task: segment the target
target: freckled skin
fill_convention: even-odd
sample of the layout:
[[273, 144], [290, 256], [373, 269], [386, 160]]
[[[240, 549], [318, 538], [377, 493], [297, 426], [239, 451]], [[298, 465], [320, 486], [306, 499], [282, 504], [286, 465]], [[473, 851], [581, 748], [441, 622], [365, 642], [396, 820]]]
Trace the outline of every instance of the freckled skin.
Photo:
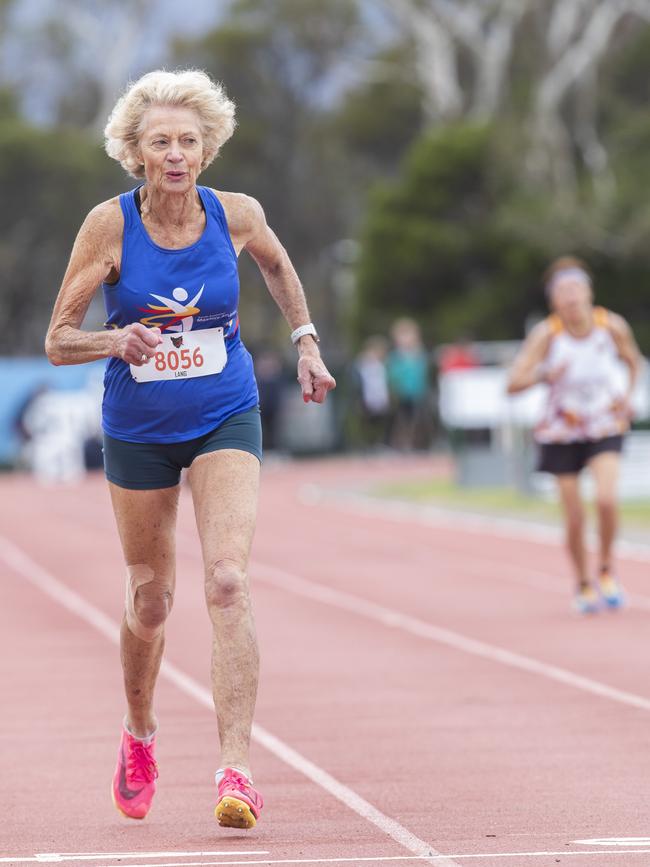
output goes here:
[[[205, 568], [206, 601], [213, 627], [212, 679], [221, 745], [221, 766], [236, 766], [249, 775], [249, 742], [258, 682], [258, 653], [249, 593], [247, 569], [256, 516], [260, 464], [254, 456], [237, 450], [221, 450], [197, 457], [190, 469], [189, 478]], [[91, 300], [101, 281], [116, 282], [120, 274], [123, 222], [118, 196], [93, 208], [79, 231], [55, 305], [46, 340], [47, 355], [54, 364], [75, 364], [113, 356], [138, 366], [154, 355], [161, 340], [159, 329], [148, 329], [138, 323], [110, 331], [88, 332], [80, 328]], [[137, 151], [144, 167], [145, 184], [141, 191], [143, 226], [158, 245], [176, 250], [196, 242], [205, 228], [205, 217], [196, 188], [204, 149], [200, 119], [192, 109], [156, 105], [145, 112]], [[150, 585], [137, 589], [133, 606], [152, 627], [170, 610], [175, 579], [175, 532], [179, 487], [141, 492], [109, 485], [126, 566], [147, 565], [155, 575]], [[292, 330], [311, 321], [303, 289], [286, 251], [268, 224], [259, 202], [244, 194], [215, 191], [223, 206], [236, 254], [246, 251], [257, 264], [271, 294]], [[146, 736], [157, 726], [152, 699], [164, 647], [164, 629], [151, 641], [141, 640], [130, 629], [124, 620], [121, 632], [121, 651], [127, 706], [127, 724], [134, 735]], [[308, 335], [298, 341], [298, 380], [305, 401], [323, 402], [335, 383], [323, 362], [315, 339]]]

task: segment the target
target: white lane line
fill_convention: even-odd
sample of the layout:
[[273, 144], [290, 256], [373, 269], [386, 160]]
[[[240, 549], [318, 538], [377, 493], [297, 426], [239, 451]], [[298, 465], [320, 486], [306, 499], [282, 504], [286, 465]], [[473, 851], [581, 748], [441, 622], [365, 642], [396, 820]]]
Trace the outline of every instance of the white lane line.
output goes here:
[[[488, 515], [474, 512], [392, 500], [380, 500], [360, 493], [331, 491], [316, 485], [304, 485], [299, 495], [305, 504], [315, 505], [325, 503], [341, 510], [366, 517], [380, 517], [402, 523], [417, 523], [438, 528], [480, 533], [510, 540], [517, 539], [541, 543], [560, 543], [562, 539], [562, 528], [535, 521]], [[650, 544], [619, 539], [616, 544], [616, 551], [626, 559], [646, 563], [650, 562]], [[587, 536], [592, 544], [597, 540], [597, 536], [592, 531]]]
[[[278, 864], [344, 863], [376, 862], [392, 861], [403, 862], [424, 861], [428, 856], [404, 855], [406, 856], [381, 856], [325, 858], [319, 859], [281, 859], [251, 860], [187, 861], [156, 863], [154, 867], [213, 867], [211, 865]], [[68, 861], [83, 860], [81, 856], [49, 855], [37, 855], [33, 857], [25, 857], [1, 858], [0, 863], [64, 863]], [[171, 855], [181, 856], [185, 853], [161, 853], [157, 855], [150, 853], [129, 853], [128, 855], [108, 854], [95, 854], [87, 856], [87, 860], [97, 860], [101, 859], [118, 860], [124, 857], [132, 858], [167, 857]], [[262, 853], [249, 853], [234, 851], [215, 853], [211, 854], [236, 856], [246, 854], [266, 854]], [[130, 864], [129, 867], [153, 867], [153, 864]], [[193, 856], [208, 855], [212, 853], [197, 853]], [[437, 856], [443, 859], [447, 856]], [[437, 864], [442, 863], [438, 859]]]
[[546, 678], [597, 696], [650, 712], [650, 699], [636, 694], [620, 690], [595, 680], [581, 676], [570, 671], [500, 647], [476, 640], [454, 631], [440, 627], [344, 592], [307, 580], [275, 567], [254, 560], [249, 568], [255, 578], [301, 596], [359, 615], [388, 627], [400, 629], [410, 634], [445, 645], [469, 654]]
[[[360, 796], [259, 725], [253, 724], [252, 738], [264, 746], [272, 753], [333, 796], [411, 853], [431, 862], [446, 867], [458, 867], [456, 862], [444, 856], [392, 818], [384, 814]], [[13, 570], [61, 605], [103, 634], [112, 642], [119, 645], [119, 628], [118, 624], [52, 575], [6, 538], [0, 535], [0, 555]], [[215, 710], [211, 693], [192, 678], [170, 663], [163, 661], [160, 671], [166, 678], [205, 707]]]
[[[479, 859], [494, 860], [520, 858], [530, 859], [556, 856], [569, 857], [591, 857], [599, 855], [633, 855], [650, 854], [650, 849], [605, 849], [598, 850], [567, 850], [549, 851], [463, 853], [456, 853], [451, 856], [419, 856], [415, 855], [393, 856], [370, 856], [319, 858], [277, 859], [253, 860], [184, 861], [156, 863], [156, 867], [234, 867], [234, 865], [281, 865], [340, 864], [373, 864], [393, 862], [398, 863], [414, 862], [423, 863], [432, 863], [440, 867], [445, 864], [445, 859], [450, 857], [464, 861]], [[34, 858], [19, 858], [10, 863], [48, 863]], [[138, 864], [130, 864], [129, 867], [153, 867], [149, 861]], [[109, 865], [100, 865], [100, 867], [109, 867]]]
[[37, 853], [35, 859], [42, 863], [60, 863], [66, 861], [81, 861], [107, 859], [112, 860], [135, 859], [182, 858], [200, 858], [219, 856], [265, 855], [270, 854], [269, 850], [215, 850], [213, 851], [170, 851], [146, 852], [98, 853]]
[[577, 845], [600, 846], [629, 846], [627, 847], [643, 846], [647, 847], [650, 846], [650, 837], [623, 837], [619, 838], [597, 838], [576, 840], [572, 842]]
[[584, 850], [571, 850], [567, 849], [555, 851], [539, 851], [498, 853], [500, 852], [487, 853], [455, 854], [450, 856], [464, 861], [472, 859], [496, 859], [554, 857], [561, 856], [565, 857], [569, 856], [592, 857], [596, 855], [621, 855], [625, 854], [630, 855], [646, 854], [650, 853], [650, 849], [643, 850], [639, 849], [624, 850], [620, 849]]
[[[31, 857], [20, 856], [6, 857], [0, 857], [0, 863], [61, 863], [77, 861], [96, 861], [105, 859], [118, 861], [132, 859], [184, 858], [210, 857], [219, 856], [262, 855], [270, 854], [269, 850], [216, 850], [214, 851], [176, 851], [101, 853], [38, 853]], [[162, 867], [156, 863], [155, 867]]]

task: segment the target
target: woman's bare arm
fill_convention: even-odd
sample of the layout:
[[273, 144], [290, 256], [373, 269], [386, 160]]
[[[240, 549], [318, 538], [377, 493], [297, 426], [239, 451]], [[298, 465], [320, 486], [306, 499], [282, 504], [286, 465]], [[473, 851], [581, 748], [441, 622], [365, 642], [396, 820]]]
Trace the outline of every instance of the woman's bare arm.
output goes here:
[[118, 277], [119, 273], [123, 220], [118, 200], [114, 199], [99, 205], [88, 214], [77, 235], [66, 272], [55, 303], [44, 346], [49, 359], [55, 365], [83, 363], [111, 356], [117, 356], [130, 363], [143, 364], [142, 356], [152, 357], [160, 340], [158, 329], [148, 329], [137, 323], [118, 330], [88, 332], [80, 328], [94, 293], [104, 280]]
[[609, 321], [611, 333], [615, 341], [620, 358], [627, 366], [629, 370], [629, 376], [628, 395], [632, 395], [643, 365], [643, 357], [639, 349], [630, 325], [622, 316], [609, 311]]
[[542, 374], [540, 368], [548, 351], [551, 336], [548, 322], [544, 321], [539, 323], [532, 329], [515, 359], [509, 373], [507, 390], [510, 395], [525, 390], [542, 381], [548, 381], [549, 377]]
[[[263, 209], [255, 199], [241, 194], [217, 193], [224, 204], [233, 243], [237, 250], [245, 249], [257, 263], [270, 293], [280, 309], [292, 331], [311, 321], [304, 291], [297, 274], [284, 247], [267, 223]], [[311, 335], [305, 335], [296, 344], [299, 352], [298, 377], [305, 401], [312, 400], [321, 404], [330, 390], [337, 385], [322, 361], [317, 343]]]

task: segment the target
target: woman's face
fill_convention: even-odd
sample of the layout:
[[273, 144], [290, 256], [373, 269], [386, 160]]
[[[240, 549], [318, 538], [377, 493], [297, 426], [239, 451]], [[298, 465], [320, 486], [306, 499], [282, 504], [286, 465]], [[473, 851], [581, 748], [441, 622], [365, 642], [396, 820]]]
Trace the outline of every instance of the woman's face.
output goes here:
[[590, 314], [593, 301], [592, 288], [583, 280], [568, 276], [559, 280], [553, 287], [551, 293], [551, 309], [567, 322], [578, 322]]
[[178, 106], [155, 106], [148, 109], [144, 114], [138, 146], [139, 155], [143, 163], [147, 184], [164, 193], [185, 193], [194, 186], [200, 172], [203, 153], [203, 142], [199, 118], [194, 110]]

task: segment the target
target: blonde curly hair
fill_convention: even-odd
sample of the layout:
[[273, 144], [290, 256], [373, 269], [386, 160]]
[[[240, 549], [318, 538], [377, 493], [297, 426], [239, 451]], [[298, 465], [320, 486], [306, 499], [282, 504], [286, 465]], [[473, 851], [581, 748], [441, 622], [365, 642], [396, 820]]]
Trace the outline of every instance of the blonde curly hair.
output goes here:
[[205, 169], [216, 157], [221, 147], [233, 134], [235, 127], [235, 104], [228, 98], [222, 85], [214, 81], [202, 70], [189, 69], [176, 71], [158, 70], [147, 73], [135, 82], [130, 82], [114, 107], [104, 131], [106, 151], [110, 157], [118, 161], [129, 175], [139, 179], [144, 177], [144, 167], [137, 155], [139, 139], [146, 110], [153, 106], [181, 106], [195, 111], [199, 119], [203, 137], [203, 157], [200, 170]]

